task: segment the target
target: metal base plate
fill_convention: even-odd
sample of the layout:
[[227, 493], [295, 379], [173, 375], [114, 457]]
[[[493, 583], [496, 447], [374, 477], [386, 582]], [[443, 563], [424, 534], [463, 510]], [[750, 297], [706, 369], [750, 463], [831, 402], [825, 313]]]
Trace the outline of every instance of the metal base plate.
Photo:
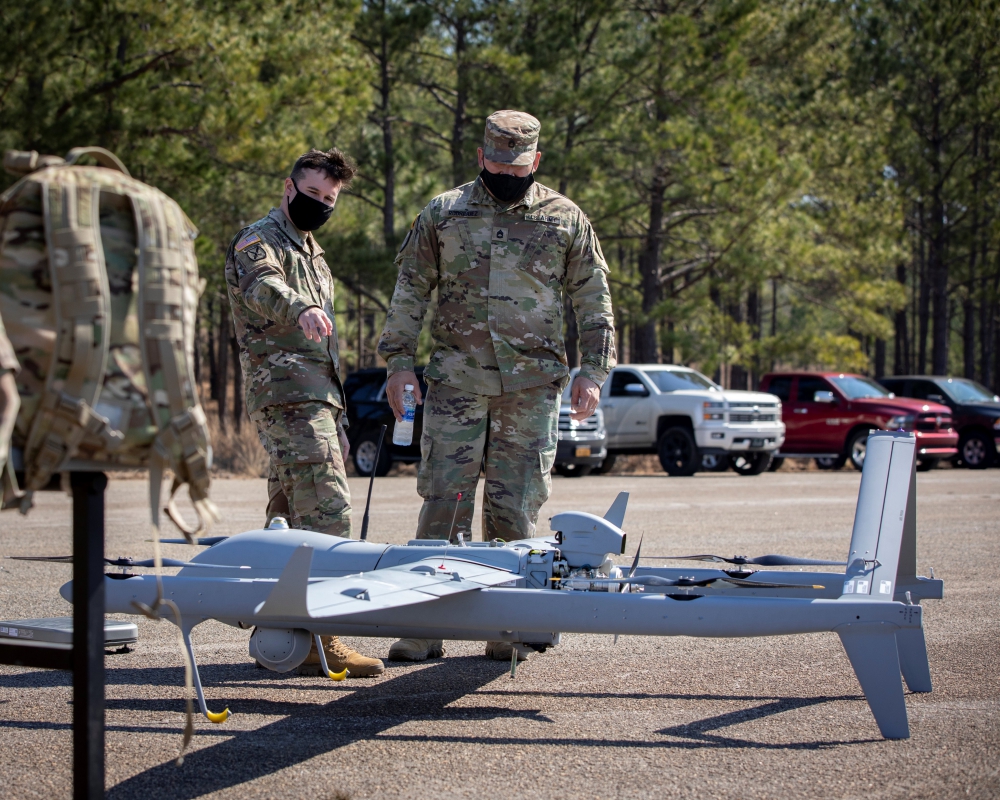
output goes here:
[[[24, 619], [5, 621], [0, 621], [0, 640], [9, 639], [49, 643], [71, 644], [73, 637], [73, 617], [56, 617], [52, 618]], [[138, 626], [133, 622], [110, 620], [106, 619], [104, 625], [104, 638], [106, 646], [118, 646], [137, 642]]]

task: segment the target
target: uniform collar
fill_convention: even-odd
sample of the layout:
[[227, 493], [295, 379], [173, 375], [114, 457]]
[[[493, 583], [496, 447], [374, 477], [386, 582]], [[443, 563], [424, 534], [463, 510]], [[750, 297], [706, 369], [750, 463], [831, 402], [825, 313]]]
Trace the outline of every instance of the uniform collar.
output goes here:
[[498, 201], [488, 192], [483, 183], [481, 177], [477, 177], [473, 185], [469, 203], [475, 205], [492, 205], [502, 210], [510, 210], [520, 207], [530, 208], [535, 201], [536, 189], [538, 185], [537, 181], [533, 182], [525, 194], [511, 206], [507, 207], [502, 207]]
[[268, 212], [268, 217], [277, 224], [282, 231], [293, 243], [307, 254], [314, 257], [325, 252], [318, 244], [311, 232], [302, 232], [294, 225], [280, 208], [273, 208]]

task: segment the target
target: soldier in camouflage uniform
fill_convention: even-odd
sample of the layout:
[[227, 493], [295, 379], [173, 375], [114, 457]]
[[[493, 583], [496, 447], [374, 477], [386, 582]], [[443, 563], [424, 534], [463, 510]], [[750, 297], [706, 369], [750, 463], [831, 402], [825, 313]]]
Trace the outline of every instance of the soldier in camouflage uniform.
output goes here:
[[[334, 319], [332, 274], [311, 231], [323, 225], [332, 213], [339, 192], [354, 176], [355, 166], [337, 149], [324, 152], [313, 150], [299, 158], [286, 182], [281, 206], [237, 234], [227, 253], [226, 276], [244, 378], [247, 408], [270, 460], [267, 524], [277, 515], [289, 517], [290, 526], [349, 538], [351, 531], [351, 506], [344, 461], [349, 448], [344, 430], [344, 394], [339, 375], [339, 346]], [[383, 662], [358, 655], [333, 637], [323, 637], [331, 668], [337, 671], [347, 666], [352, 677], [382, 674]], [[305, 671], [312, 672], [319, 663], [315, 651], [306, 662]]]
[[[518, 539], [534, 537], [538, 512], [550, 492], [550, 474], [556, 450], [559, 398], [569, 372], [563, 337], [565, 297], [571, 298], [579, 326], [582, 364], [572, 390], [573, 418], [586, 419], [597, 407], [600, 387], [615, 362], [613, 318], [605, 261], [590, 221], [571, 200], [532, 180], [541, 156], [537, 151], [539, 120], [520, 111], [499, 111], [488, 117], [483, 148], [479, 149], [480, 176], [475, 181], [435, 197], [417, 217], [397, 256], [398, 278], [378, 352], [388, 363], [387, 395], [399, 419], [403, 384], [419, 385], [412, 370], [417, 340], [434, 289], [438, 292], [432, 328], [433, 350], [423, 376], [428, 384], [417, 489], [424, 499], [418, 524], [417, 538], [449, 538], [458, 492], [462, 492], [455, 529], [471, 532], [475, 493], [481, 466], [485, 466], [483, 539]], [[442, 642], [404, 639], [394, 645], [389, 658], [416, 660], [443, 654]], [[487, 654], [504, 659], [511, 658], [511, 646], [488, 642]]]

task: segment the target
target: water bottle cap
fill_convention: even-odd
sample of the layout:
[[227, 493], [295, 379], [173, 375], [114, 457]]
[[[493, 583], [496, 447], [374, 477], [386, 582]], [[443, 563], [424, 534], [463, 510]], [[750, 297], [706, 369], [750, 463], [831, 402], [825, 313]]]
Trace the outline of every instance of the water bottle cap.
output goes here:
[[406, 384], [404, 387], [405, 392], [406, 391], [412, 391], [414, 388], [414, 386], [410, 384]]

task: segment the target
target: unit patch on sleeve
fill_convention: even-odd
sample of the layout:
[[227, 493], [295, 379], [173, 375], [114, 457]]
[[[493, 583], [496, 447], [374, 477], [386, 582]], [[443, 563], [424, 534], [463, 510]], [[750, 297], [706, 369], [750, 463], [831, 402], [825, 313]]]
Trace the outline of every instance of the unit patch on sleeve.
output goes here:
[[256, 244], [261, 242], [260, 237], [255, 233], [250, 232], [245, 236], [236, 244], [235, 249], [237, 251], [242, 251], [251, 245]]
[[256, 261], [263, 260], [266, 256], [266, 250], [258, 243], [254, 244], [246, 250], [246, 254], [251, 260]]

